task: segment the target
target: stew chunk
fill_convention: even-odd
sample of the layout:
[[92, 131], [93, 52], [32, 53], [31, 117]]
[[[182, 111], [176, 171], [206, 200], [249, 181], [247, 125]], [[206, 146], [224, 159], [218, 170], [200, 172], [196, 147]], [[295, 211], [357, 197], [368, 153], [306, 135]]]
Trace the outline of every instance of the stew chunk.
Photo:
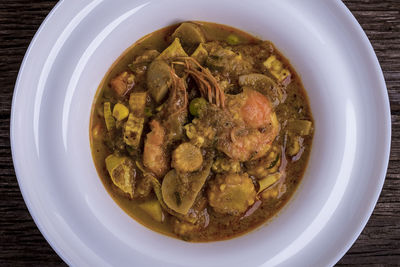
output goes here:
[[122, 96], [126, 94], [129, 90], [131, 90], [134, 85], [134, 75], [129, 73], [125, 71], [126, 72], [123, 72], [112, 80], [111, 83], [111, 87], [115, 92], [118, 96]]
[[133, 197], [136, 173], [135, 169], [131, 160], [126, 157], [121, 157], [111, 154], [105, 159], [106, 167], [114, 184], [122, 191], [130, 195], [130, 197]]
[[253, 184], [251, 180], [246, 173], [244, 174], [234, 174], [218, 175], [215, 181], [211, 185], [208, 191], [208, 198], [210, 206], [217, 212], [219, 213], [235, 215], [239, 215], [247, 210], [247, 208], [253, 204], [256, 196], [256, 192]]
[[179, 145], [172, 155], [172, 166], [176, 169], [183, 172], [192, 172], [198, 170], [201, 166], [203, 162], [203, 158], [200, 149], [193, 145], [189, 143], [181, 143], [183, 144]]
[[144, 166], [146, 167], [155, 174], [159, 177], [161, 177], [167, 172], [168, 168], [167, 160], [165, 154], [163, 146], [164, 137], [165, 135], [165, 131], [158, 121], [154, 120], [150, 122], [151, 132], [147, 134], [147, 137], [144, 145], [143, 160]]

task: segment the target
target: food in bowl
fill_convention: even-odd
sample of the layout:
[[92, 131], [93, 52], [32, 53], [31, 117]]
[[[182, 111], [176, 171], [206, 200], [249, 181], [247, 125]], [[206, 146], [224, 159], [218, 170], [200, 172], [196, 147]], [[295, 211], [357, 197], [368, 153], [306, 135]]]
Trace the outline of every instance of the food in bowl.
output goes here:
[[306, 93], [299, 77], [289, 63], [270, 41], [264, 41], [232, 27], [208, 22], [185, 22], [161, 29], [142, 38], [126, 51], [112, 66], [99, 86], [93, 105], [90, 126], [90, 135], [93, 158], [100, 177], [109, 193], [122, 209], [139, 222], [153, 230], [188, 241], [197, 242], [215, 241], [232, 238], [245, 233], [264, 223], [281, 209], [294, 193], [305, 171], [311, 148], [313, 135], [313, 119]]

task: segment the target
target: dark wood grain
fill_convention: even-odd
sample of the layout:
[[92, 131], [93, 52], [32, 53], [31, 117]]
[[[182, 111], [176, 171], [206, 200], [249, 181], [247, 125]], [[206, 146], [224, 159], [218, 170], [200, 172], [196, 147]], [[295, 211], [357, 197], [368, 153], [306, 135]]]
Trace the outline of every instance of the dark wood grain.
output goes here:
[[[43, 20], [56, 3], [56, 1], [0, 0], [0, 266], [50, 266], [65, 265], [44, 239], [34, 223], [26, 207], [19, 190], [12, 163], [9, 136], [9, 126], [12, 94], [19, 67], [30, 41]], [[378, 57], [384, 73], [390, 99], [392, 119], [392, 141], [390, 161], [385, 184], [377, 205], [366, 227], [356, 242], [343, 258], [339, 261], [338, 266], [347, 266], [351, 265], [362, 266], [400, 266], [400, 0], [347, 0], [344, 1], [360, 23], [370, 39]]]
[[376, 207], [366, 227], [356, 242], [343, 258], [339, 261], [338, 265], [352, 265], [361, 266], [365, 265], [378, 266], [400, 266], [400, 1], [396, 0], [375, 1], [357, 0], [348, 0], [343, 1], [352, 12], [363, 28], [370, 40], [379, 59], [386, 81], [391, 107], [392, 129], [392, 139], [390, 160], [385, 183]]
[[14, 172], [10, 149], [9, 130], [11, 103], [14, 86], [21, 62], [31, 40], [41, 23], [57, 1], [30, 1], [0, 0], [0, 266], [36, 266], [45, 265], [50, 266], [65, 265], [63, 262], [48, 244], [35, 225], [26, 207], [20, 192]]

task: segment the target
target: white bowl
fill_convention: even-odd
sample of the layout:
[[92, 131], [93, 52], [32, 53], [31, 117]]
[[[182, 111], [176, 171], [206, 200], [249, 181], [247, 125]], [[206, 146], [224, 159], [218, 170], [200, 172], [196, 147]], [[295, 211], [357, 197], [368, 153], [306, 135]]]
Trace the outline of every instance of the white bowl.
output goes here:
[[[342, 257], [363, 229], [374, 207], [382, 187], [388, 162], [390, 139], [390, 116], [388, 98], [384, 81], [378, 62], [371, 46], [360, 26], [339, 0], [246, 1], [232, 0], [172, 1], [93, 0], [59, 1], [43, 23], [26, 53], [15, 88], [11, 122], [11, 140], [15, 169], [25, 201], [38, 227], [55, 250], [68, 264], [78, 266], [258, 266], [316, 266], [333, 265]], [[211, 243], [188, 243], [156, 233], [139, 224], [120, 209], [107, 193], [96, 173], [89, 146], [89, 120], [92, 101], [98, 85], [110, 66], [124, 50], [142, 36], [162, 27], [184, 20], [210, 21], [230, 25], [272, 41], [291, 62], [300, 75], [308, 93], [315, 120], [315, 135], [309, 166], [295, 196], [277, 216], [267, 224], [248, 234], [231, 240]]]

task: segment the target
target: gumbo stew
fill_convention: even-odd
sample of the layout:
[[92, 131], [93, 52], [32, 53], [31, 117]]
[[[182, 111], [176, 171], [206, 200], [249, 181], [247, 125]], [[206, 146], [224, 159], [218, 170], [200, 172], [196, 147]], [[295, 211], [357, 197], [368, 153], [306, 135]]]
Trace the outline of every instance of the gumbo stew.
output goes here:
[[228, 239], [250, 231], [265, 222], [279, 211], [293, 194], [301, 179], [308, 161], [313, 135], [313, 120], [306, 94], [299, 77], [289, 63], [271, 42], [261, 40], [244, 32], [224, 25], [202, 22], [185, 22], [161, 29], [142, 38], [126, 51], [109, 70], [98, 89], [92, 109], [90, 129], [91, 146], [94, 161], [101, 179], [109, 193], [122, 209], [139, 222], [156, 231], [188, 241], [201, 242]]

